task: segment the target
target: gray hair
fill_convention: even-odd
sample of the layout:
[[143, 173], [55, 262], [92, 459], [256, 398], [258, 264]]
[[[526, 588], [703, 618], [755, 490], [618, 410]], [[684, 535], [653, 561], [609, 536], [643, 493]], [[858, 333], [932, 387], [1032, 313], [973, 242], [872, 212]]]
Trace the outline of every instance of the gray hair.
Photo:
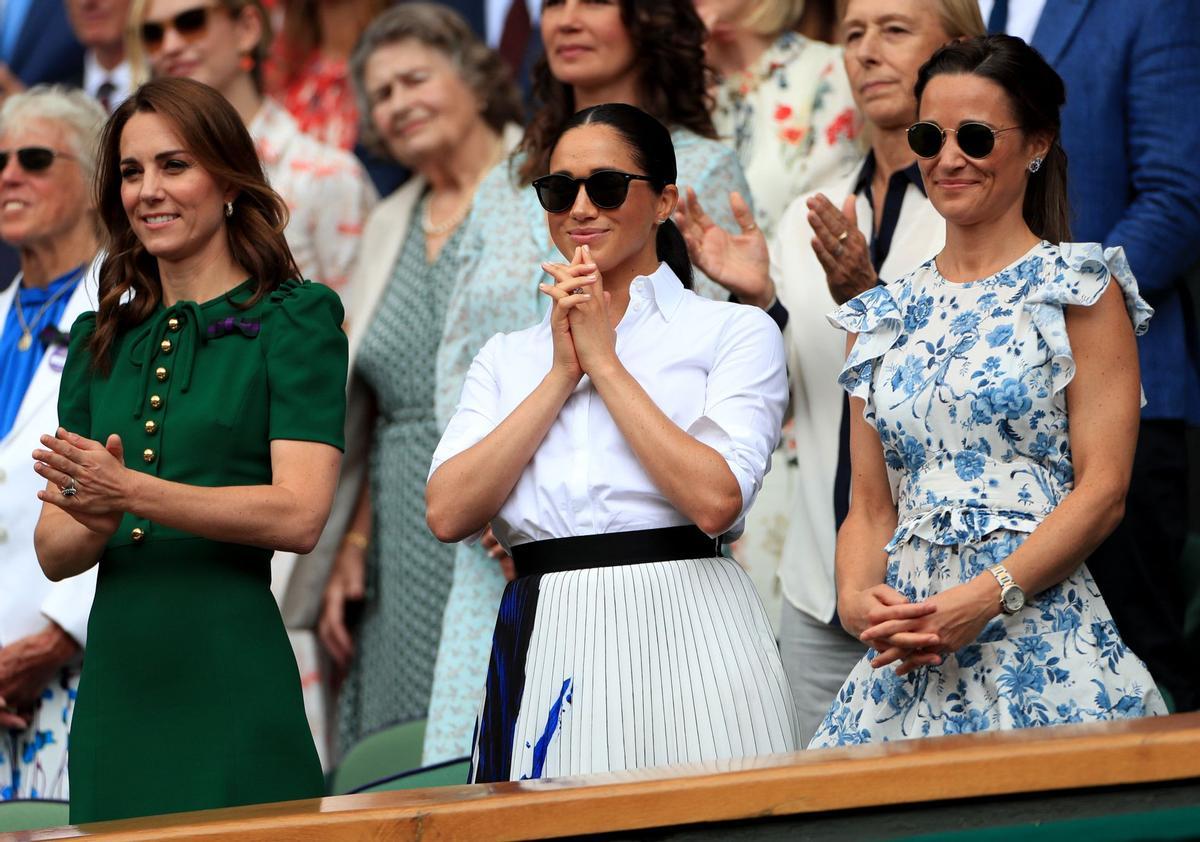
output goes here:
[[448, 57], [465, 83], [476, 95], [481, 105], [481, 116], [493, 130], [501, 133], [508, 122], [522, 123], [522, 109], [520, 97], [509, 70], [498, 53], [483, 44], [459, 14], [442, 4], [425, 2], [406, 2], [394, 6], [376, 17], [364, 31], [351, 55], [349, 67], [360, 114], [360, 137], [364, 145], [376, 152], [392, 157], [371, 118], [372, 105], [365, 81], [366, 65], [376, 50], [389, 45], [411, 40], [443, 53]]
[[99, 135], [108, 116], [98, 102], [80, 90], [61, 85], [40, 84], [20, 93], [9, 96], [0, 107], [0, 133], [23, 126], [29, 120], [43, 120], [59, 124], [65, 127], [73, 145], [71, 152], [77, 156], [86, 181], [90, 184], [95, 174]]

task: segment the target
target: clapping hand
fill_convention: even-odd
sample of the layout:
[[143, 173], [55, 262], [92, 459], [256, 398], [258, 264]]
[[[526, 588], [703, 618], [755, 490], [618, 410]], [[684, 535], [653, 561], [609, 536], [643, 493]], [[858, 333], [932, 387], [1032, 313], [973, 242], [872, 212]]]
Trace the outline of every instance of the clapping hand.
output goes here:
[[835, 302], [840, 305], [876, 285], [879, 280], [871, 261], [868, 242], [857, 227], [856, 198], [853, 194], [846, 199], [840, 212], [823, 194], [817, 194], [807, 201], [809, 222], [814, 234], [811, 244], [818, 261], [825, 270], [828, 287]]
[[63, 510], [86, 528], [103, 535], [112, 535], [116, 531], [125, 510], [131, 471], [124, 464], [123, 446], [120, 437], [114, 434], [109, 436], [105, 444], [78, 435], [59, 427], [56, 436], [43, 435], [40, 440], [45, 448], [33, 451], [34, 470], [52, 485], [37, 493], [38, 498]]
[[693, 189], [688, 188], [686, 198], [678, 203], [674, 219], [683, 234], [692, 263], [710, 278], [730, 291], [743, 303], [765, 308], [770, 306], [775, 297], [774, 285], [770, 277], [770, 264], [767, 240], [755, 222], [752, 212], [742, 196], [736, 191], [730, 193], [730, 207], [740, 229], [739, 234], [731, 234], [713, 221], [704, 210]]
[[553, 302], [550, 320], [553, 344], [553, 368], [563, 372], [572, 383], [576, 383], [581, 379], [583, 372], [575, 347], [568, 316], [571, 309], [592, 299], [591, 290], [598, 280], [598, 270], [594, 263], [584, 261], [582, 248], [577, 246], [570, 265], [546, 262], [541, 266], [555, 281], [551, 284], [539, 284], [539, 291], [549, 296]]
[[577, 247], [570, 265], [545, 263], [542, 267], [558, 281], [553, 287], [542, 285], [539, 289], [555, 298], [555, 309], [551, 318], [554, 335], [556, 360], [558, 359], [561, 325], [554, 320], [565, 322], [565, 330], [581, 372], [592, 374], [601, 367], [616, 360], [615, 345], [615, 332], [609, 318], [610, 294], [604, 291], [602, 276], [592, 259], [588, 246]]

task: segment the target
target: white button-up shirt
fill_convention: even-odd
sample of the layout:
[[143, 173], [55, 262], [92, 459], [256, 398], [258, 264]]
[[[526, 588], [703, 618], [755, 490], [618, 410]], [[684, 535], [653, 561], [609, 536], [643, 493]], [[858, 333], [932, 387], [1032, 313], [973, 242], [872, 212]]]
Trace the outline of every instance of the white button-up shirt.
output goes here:
[[[722, 455], [741, 488], [742, 512], [728, 534], [736, 538], [770, 464], [770, 456], [778, 441], [788, 391], [781, 333], [769, 317], [757, 308], [706, 299], [686, 290], [665, 262], [651, 276], [639, 276], [631, 285], [629, 306], [616, 330], [616, 351], [620, 360], [656, 404], [678, 426]], [[505, 548], [537, 540], [685, 525], [690, 522], [659, 491], [616, 425], [603, 400], [585, 375], [558, 415], [491, 525]], [[444, 462], [482, 440], [540, 384], [553, 363], [549, 313], [540, 324], [522, 331], [494, 336], [477, 355], [467, 376], [460, 402], [434, 454], [430, 475]]]

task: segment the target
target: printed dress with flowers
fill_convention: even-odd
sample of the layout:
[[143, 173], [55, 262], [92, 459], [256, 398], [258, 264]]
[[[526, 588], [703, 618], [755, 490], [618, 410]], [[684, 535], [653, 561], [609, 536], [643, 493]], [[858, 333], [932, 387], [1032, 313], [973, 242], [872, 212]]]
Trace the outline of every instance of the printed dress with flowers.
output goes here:
[[[850, 394], [866, 401], [865, 417], [880, 433], [899, 526], [888, 545], [886, 583], [916, 602], [974, 578], [1008, 557], [1072, 490], [1074, 483], [1065, 390], [1075, 371], [1063, 305], [1091, 306], [1115, 278], [1137, 334], [1145, 332], [1152, 310], [1141, 298], [1121, 248], [1041, 242], [1011, 266], [988, 278], [968, 283], [947, 282], [931, 259], [901, 281], [867, 291], [830, 315], [832, 323], [858, 336], [839, 379]], [[991, 620], [975, 642], [948, 656], [944, 664], [897, 676], [894, 666], [871, 669], [872, 650], [852, 671], [809, 747], [816, 747], [1160, 714], [1167, 711], [1146, 667], [1121, 640], [1108, 609], [1084, 564], [1060, 583], [1029, 597], [1021, 612]]]

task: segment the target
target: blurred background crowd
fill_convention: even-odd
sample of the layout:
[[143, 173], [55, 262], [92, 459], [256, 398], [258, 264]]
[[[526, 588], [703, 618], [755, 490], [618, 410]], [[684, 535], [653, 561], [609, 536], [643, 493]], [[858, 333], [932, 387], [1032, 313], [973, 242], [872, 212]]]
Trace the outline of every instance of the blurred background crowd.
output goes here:
[[[367, 737], [414, 722], [426, 766], [468, 755], [500, 596], [512, 566], [497, 543], [441, 545], [425, 525], [424, 486], [433, 450], [456, 405], [467, 367], [489, 336], [530, 326], [544, 314], [538, 265], [557, 256], [529, 182], [546, 171], [549, 143], [576, 110], [613, 100], [638, 105], [671, 128], [684, 202], [678, 218], [697, 268], [698, 293], [760, 306], [785, 326], [792, 394], [782, 443], [743, 536], [729, 551], [749, 571], [772, 618], [807, 742], [864, 646], [841, 629], [835, 610], [833, 546], [850, 497], [846, 403], [836, 380], [844, 354], [843, 337], [824, 323], [824, 314], [873, 285], [901, 277], [941, 249], [945, 224], [931, 208], [904, 132], [914, 119], [916, 71], [942, 43], [991, 31], [1013, 33], [1036, 47], [1067, 83], [1062, 139], [1069, 163], [1073, 240], [1122, 246], [1156, 319], [1139, 344], [1146, 397], [1125, 522], [1088, 563], [1124, 636], [1179, 711], [1200, 708], [1200, 541], [1192, 426], [1200, 417], [1196, 303], [1200, 210], [1200, 7], [1187, 0], [1140, 4], [1109, 0], [460, 0], [447, 4], [369, 0], [4, 0], [0, 8], [0, 317], [20, 320], [22, 337], [37, 335], [53, 372], [75, 313], [94, 307], [82, 271], [99, 249], [89, 198], [88, 152], [102, 117], [151, 76], [185, 76], [211, 85], [233, 105], [254, 138], [264, 171], [291, 211], [285, 235], [304, 276], [337, 290], [345, 307], [351, 366], [346, 455], [332, 517], [312, 554], [275, 556], [273, 585], [300, 667], [310, 725], [327, 768]], [[0, 565], [0, 698], [29, 715], [0, 721], [14, 762], [0, 768], [0, 797], [64, 797], [66, 725], [86, 641], [89, 577], [49, 584], [32, 556], [38, 478], [29, 470], [30, 437], [54, 428], [54, 374], [16, 373], [16, 355], [0, 352]], [[737, 239], [762, 237], [775, 289], [740, 284], [715, 228]], [[42, 148], [81, 159], [78, 169], [59, 169], [28, 151]], [[55, 99], [21, 94], [45, 83], [64, 86]]]

